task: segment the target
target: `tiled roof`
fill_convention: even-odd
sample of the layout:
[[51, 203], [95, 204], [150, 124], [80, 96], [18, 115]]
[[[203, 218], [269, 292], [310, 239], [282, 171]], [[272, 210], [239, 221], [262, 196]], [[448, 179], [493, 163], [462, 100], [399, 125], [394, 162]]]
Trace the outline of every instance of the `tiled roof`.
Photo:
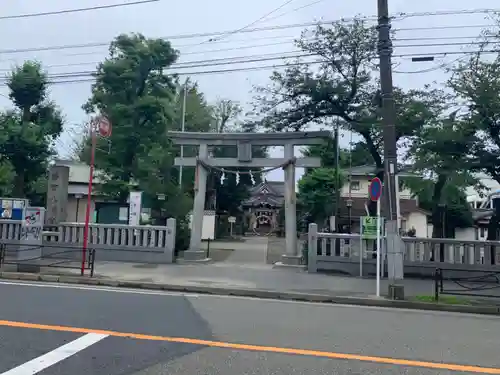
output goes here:
[[[351, 217], [366, 216], [365, 204], [369, 201], [364, 198], [351, 198], [352, 202], [351, 213]], [[418, 211], [427, 212], [419, 208], [416, 200], [412, 199], [400, 199], [400, 212], [402, 215]], [[348, 218], [349, 212], [346, 203], [348, 198], [342, 197], [340, 203], [340, 216]], [[386, 208], [382, 202], [381, 210], [382, 216], [385, 216]]]
[[[372, 164], [366, 164], [368, 165], [357, 166], [349, 169], [345, 169], [344, 173], [347, 175], [360, 176], [374, 176], [377, 174], [378, 170], [376, 166]], [[400, 171], [399, 169], [398, 174], [400, 177], [410, 177], [415, 175], [408, 171], [408, 168], [404, 167], [400, 167]]]
[[[263, 204], [268, 204], [274, 206], [282, 206], [284, 199], [284, 182], [278, 181], [265, 181], [250, 189], [250, 198], [242, 202], [242, 206], [251, 206]], [[264, 190], [267, 190], [267, 193], [260, 193]]]

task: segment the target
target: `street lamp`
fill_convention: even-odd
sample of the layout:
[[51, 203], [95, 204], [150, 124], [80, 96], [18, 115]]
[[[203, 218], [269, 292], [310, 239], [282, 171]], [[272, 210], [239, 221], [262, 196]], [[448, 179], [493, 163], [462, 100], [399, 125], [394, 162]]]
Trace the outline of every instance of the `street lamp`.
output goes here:
[[348, 233], [351, 234], [351, 218], [352, 220], [351, 214], [353, 202], [353, 200], [349, 198], [349, 199], [346, 200], [346, 205], [348, 212]]

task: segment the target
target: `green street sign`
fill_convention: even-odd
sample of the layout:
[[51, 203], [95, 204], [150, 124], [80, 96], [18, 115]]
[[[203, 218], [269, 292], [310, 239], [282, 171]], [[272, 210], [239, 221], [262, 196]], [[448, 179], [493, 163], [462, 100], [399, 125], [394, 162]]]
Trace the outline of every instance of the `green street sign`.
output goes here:
[[[361, 217], [361, 235], [363, 239], [376, 239], [377, 235], [377, 217], [366, 216], [362, 216], [364, 217]], [[381, 216], [380, 221], [380, 226], [382, 229], [383, 225], [383, 219]]]

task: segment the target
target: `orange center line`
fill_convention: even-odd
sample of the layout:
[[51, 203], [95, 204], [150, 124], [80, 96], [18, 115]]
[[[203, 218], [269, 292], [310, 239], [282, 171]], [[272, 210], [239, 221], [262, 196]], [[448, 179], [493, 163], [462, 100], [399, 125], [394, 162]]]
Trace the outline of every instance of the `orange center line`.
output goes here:
[[490, 368], [478, 366], [431, 362], [372, 356], [302, 349], [243, 344], [188, 338], [161, 336], [93, 329], [64, 326], [29, 323], [3, 320], [0, 320], [0, 326], [31, 329], [87, 334], [92, 333], [108, 335], [114, 337], [128, 338], [139, 340], [157, 341], [177, 343], [184, 343], [203, 346], [239, 350], [266, 352], [316, 357], [346, 360], [351, 360], [383, 364], [445, 370], [487, 374], [500, 374], [500, 368]]

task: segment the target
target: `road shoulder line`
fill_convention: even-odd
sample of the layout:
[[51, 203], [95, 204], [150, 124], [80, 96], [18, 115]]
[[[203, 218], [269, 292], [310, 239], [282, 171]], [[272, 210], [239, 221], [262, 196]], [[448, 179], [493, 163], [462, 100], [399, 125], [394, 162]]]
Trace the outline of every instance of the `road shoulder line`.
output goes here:
[[99, 333], [88, 333], [49, 352], [22, 364], [12, 369], [2, 373], [0, 375], [24, 375], [28, 374], [33, 375], [38, 373], [72, 356], [93, 345], [110, 335]]

